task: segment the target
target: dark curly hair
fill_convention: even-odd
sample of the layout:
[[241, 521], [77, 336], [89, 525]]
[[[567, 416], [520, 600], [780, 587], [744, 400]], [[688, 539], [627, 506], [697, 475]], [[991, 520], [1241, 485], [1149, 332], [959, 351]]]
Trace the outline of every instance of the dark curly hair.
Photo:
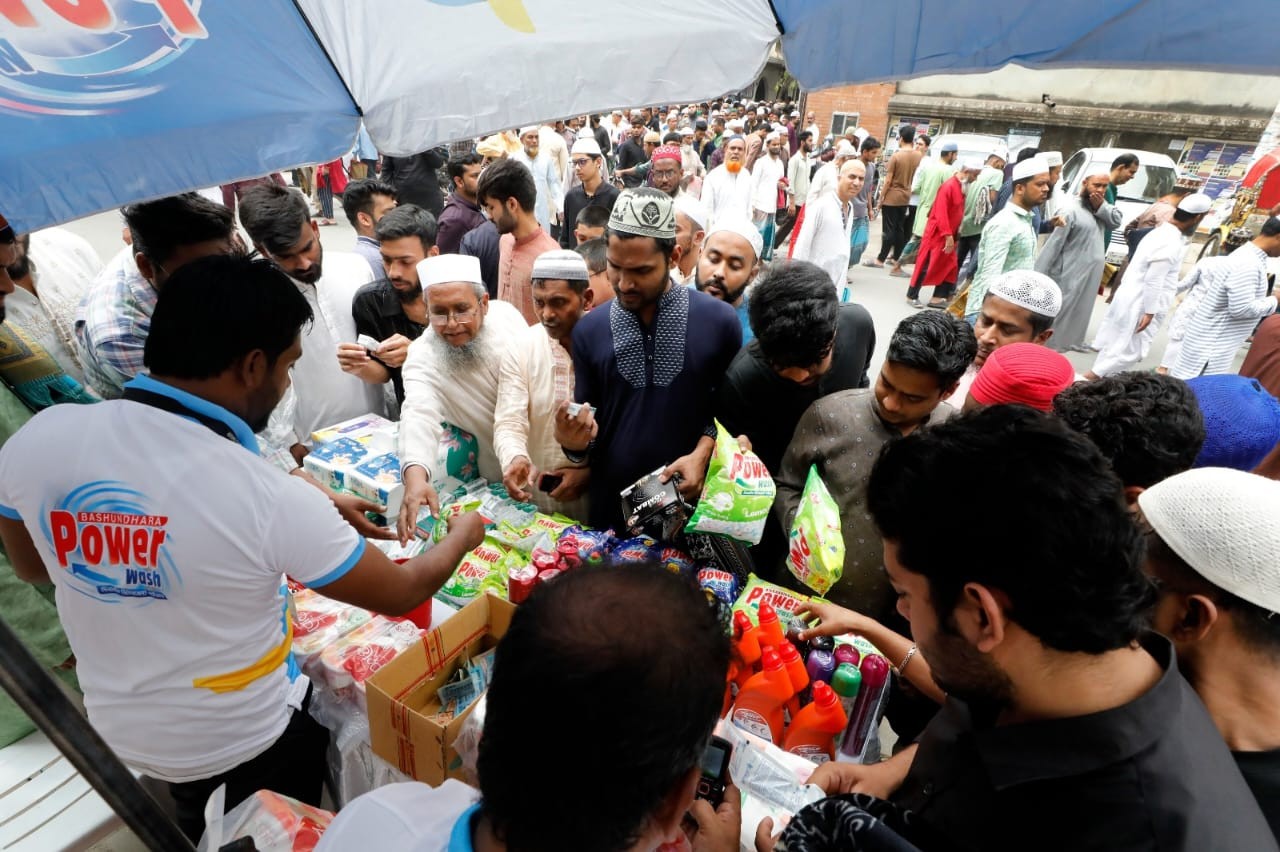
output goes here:
[[[579, 852], [621, 852], [632, 847], [662, 802], [699, 762], [722, 705], [729, 659], [729, 639], [703, 593], [688, 579], [655, 565], [583, 567], [537, 588], [513, 616], [509, 630], [498, 645], [477, 764], [482, 811], [507, 849], [541, 852], [571, 848]], [[607, 778], [624, 779], [622, 787], [600, 781]]]
[[837, 329], [839, 299], [828, 275], [816, 265], [805, 261], [775, 263], [758, 278], [748, 302], [749, 321], [762, 354], [767, 362], [776, 368], [809, 367], [823, 360], [833, 344]]
[[[868, 507], [883, 537], [896, 543], [902, 567], [927, 578], [932, 605], [943, 622], [953, 612], [965, 583], [976, 582], [1001, 591], [1008, 597], [1008, 616], [1047, 647], [1064, 652], [1098, 654], [1128, 646], [1144, 631], [1155, 592], [1143, 572], [1143, 537], [1125, 505], [1122, 486], [1100, 451], [1088, 440], [1054, 418], [1021, 405], [994, 406], [923, 429], [886, 445], [873, 469], [868, 486]], [[925, 525], [919, 523], [919, 507], [978, 475], [994, 487], [983, 490], [984, 546], [955, 552], [955, 542], [975, 543], [969, 514], [942, 512]]]
[[1054, 413], [1073, 429], [1089, 438], [1110, 461], [1112, 468], [1125, 485], [1145, 488], [1192, 467], [1206, 437], [1203, 417], [1195, 395], [1184, 381], [1156, 373], [1126, 372], [1094, 381], [1076, 383], [1059, 394], [1053, 402]]
[[925, 311], [907, 316], [899, 324], [890, 340], [885, 360], [923, 372], [936, 374], [940, 389], [946, 390], [954, 386], [972, 363], [977, 353], [977, 341], [974, 333], [967, 323], [943, 311]]

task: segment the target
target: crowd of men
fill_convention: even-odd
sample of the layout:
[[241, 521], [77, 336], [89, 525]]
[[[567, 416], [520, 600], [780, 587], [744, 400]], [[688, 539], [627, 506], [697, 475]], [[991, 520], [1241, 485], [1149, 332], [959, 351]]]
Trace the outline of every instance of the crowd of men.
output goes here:
[[[1178, 280], [1184, 241], [1207, 212], [1206, 198], [1187, 187], [1137, 245], [1100, 333], [1093, 372], [1080, 377], [1062, 352], [1081, 347], [1099, 287], [1107, 233], [1123, 225], [1113, 195], [1139, 166], [1133, 154], [1084, 175], [1076, 199], [1051, 199], [1063, 158], [1053, 153], [964, 160], [947, 144], [934, 159], [906, 125], [876, 189], [881, 142], [857, 129], [822, 153], [812, 113], [723, 102], [535, 125], [349, 183], [340, 202], [357, 235], [351, 252], [324, 252], [308, 197], [275, 178], [235, 185], [234, 208], [195, 192], [124, 207], [126, 245], [104, 265], [84, 242], [58, 229], [26, 236], [0, 226], [0, 534], [8, 560], [0, 574], [0, 614], [27, 630], [44, 664], [83, 691], [90, 720], [122, 758], [169, 786], [183, 830], [198, 837], [205, 798], [225, 781], [229, 806], [261, 787], [318, 802], [326, 732], [307, 716], [309, 685], [292, 664], [279, 575], [287, 574], [328, 596], [393, 615], [411, 610], [436, 592], [484, 532], [474, 514], [451, 520], [443, 542], [397, 568], [367, 538], [409, 538], [441, 507], [439, 458], [450, 426], [476, 438], [476, 473], [543, 509], [621, 532], [620, 490], [656, 470], [691, 502], [700, 498], [719, 422], [758, 454], [778, 484], [772, 521], [750, 555], [759, 576], [805, 591], [785, 568], [788, 534], [814, 467], [839, 508], [846, 561], [810, 632], [859, 631], [894, 658], [896, 679], [887, 714], [902, 747], [882, 765], [824, 765], [813, 779], [833, 797], [796, 815], [778, 849], [838, 848], [870, 812], [920, 848], [1274, 849], [1280, 825], [1279, 629], [1280, 585], [1274, 517], [1280, 494], [1280, 408], [1263, 345], [1256, 379], [1229, 373], [1236, 349], [1278, 302], [1266, 289], [1265, 259], [1280, 255], [1280, 219], [1270, 218], [1252, 242]], [[691, 805], [698, 758], [721, 704], [728, 650], [696, 593], [664, 573], [587, 572], [530, 599], [499, 656], [481, 755], [480, 797], [457, 790], [378, 792], [338, 818], [329, 849], [419, 807], [419, 833], [457, 821], [511, 848], [548, 848], [569, 820], [551, 744], [593, 730], [632, 746], [581, 756], [601, 773], [634, 780], [645, 795], [619, 798], [607, 783], [571, 798], [603, 850], [693, 833], [696, 849], [737, 848], [737, 808]], [[390, 529], [368, 519], [380, 507], [321, 485], [300, 467], [317, 429], [371, 412], [398, 419], [404, 499]], [[847, 286], [877, 215], [884, 225], [880, 254], [864, 262], [905, 278], [914, 311], [893, 330], [877, 371], [875, 323]], [[1134, 373], [1179, 288], [1191, 291], [1169, 369]], [[561, 735], [527, 738], [515, 723], [538, 694], [565, 707]], [[446, 168], [449, 195], [412, 202], [395, 176]], [[97, 524], [128, 527], [108, 557], [92, 544]], [[593, 616], [569, 631], [554, 610], [589, 601]], [[0, 734], [21, 736], [23, 720], [0, 714]], [[655, 646], [687, 665], [656, 663]], [[35, 585], [54, 583], [57, 607]]]

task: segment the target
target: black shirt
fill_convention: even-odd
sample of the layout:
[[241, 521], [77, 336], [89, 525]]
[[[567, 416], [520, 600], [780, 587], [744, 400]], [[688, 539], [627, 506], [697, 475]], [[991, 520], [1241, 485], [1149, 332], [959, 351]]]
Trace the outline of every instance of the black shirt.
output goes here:
[[425, 209], [439, 217], [444, 202], [436, 170], [447, 163], [447, 149], [436, 148], [407, 157], [384, 156], [382, 178], [396, 188], [398, 204], [412, 203]]
[[967, 848], [986, 850], [1110, 850], [1166, 852], [1260, 852], [1277, 849], [1275, 838], [1202, 703], [1178, 671], [1169, 641], [1148, 633], [1141, 643], [1165, 671], [1150, 691], [1126, 705], [1085, 716], [995, 727], [977, 722], [964, 702], [951, 697], [925, 731], [908, 777], [893, 799]]
[[[628, 138], [618, 147], [616, 166], [618, 170], [633, 168], [648, 160], [642, 145], [633, 138]], [[643, 182], [644, 178], [633, 172], [622, 177], [624, 185], [629, 188], [639, 187]]]
[[1280, 749], [1267, 751], [1255, 752], [1231, 752], [1237, 765], [1276, 837], [1280, 840]]
[[867, 369], [875, 347], [874, 323], [868, 311], [859, 304], [843, 304], [839, 310], [831, 368], [815, 385], [803, 386], [779, 376], [765, 360], [758, 342], [753, 340], [734, 357], [719, 390], [716, 406], [717, 417], [732, 435], [746, 434], [751, 439], [753, 450], [771, 472], [777, 472], [800, 418], [814, 401], [835, 392], [870, 386]]
[[[412, 321], [405, 315], [399, 296], [389, 281], [382, 280], [365, 285], [358, 290], [352, 302], [352, 311], [357, 333], [367, 335], [381, 342], [396, 334], [400, 334], [411, 340], [416, 340], [426, 327]], [[400, 367], [391, 367], [384, 364], [390, 374], [397, 400], [403, 404], [404, 390]]]
[[594, 195], [588, 196], [583, 185], [579, 184], [566, 193], [564, 199], [564, 225], [561, 229], [560, 244], [565, 249], [576, 248], [576, 240], [574, 233], [578, 214], [588, 206], [600, 206], [611, 212], [621, 191], [611, 183], [601, 181]]

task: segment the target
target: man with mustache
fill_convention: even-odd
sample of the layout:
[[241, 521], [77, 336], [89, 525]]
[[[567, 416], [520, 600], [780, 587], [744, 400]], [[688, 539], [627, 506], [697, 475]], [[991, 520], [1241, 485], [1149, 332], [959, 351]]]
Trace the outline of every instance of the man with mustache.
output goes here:
[[751, 174], [744, 164], [746, 153], [746, 141], [740, 134], [729, 138], [724, 144], [724, 162], [713, 169], [704, 181], [701, 198], [707, 211], [707, 224], [710, 229], [719, 218], [751, 218], [752, 190]]
[[357, 334], [379, 341], [377, 348], [368, 350], [357, 342], [345, 342], [338, 345], [337, 356], [343, 370], [376, 386], [391, 380], [398, 402], [404, 402], [404, 392], [401, 370], [408, 353], [409, 344], [421, 335], [426, 325], [426, 310], [416, 264], [439, 253], [436, 244], [437, 227], [435, 218], [423, 208], [410, 204], [395, 208], [385, 214], [376, 227], [385, 277], [361, 288], [353, 301], [352, 312]]
[[747, 289], [759, 272], [764, 243], [760, 233], [749, 220], [742, 219], [737, 221], [723, 220], [709, 232], [703, 244], [695, 275], [696, 289], [725, 302], [735, 309], [742, 327], [744, 345], [753, 339], [748, 313]]
[[590, 474], [584, 465], [568, 461], [554, 435], [554, 419], [560, 402], [573, 399], [574, 375], [571, 353], [573, 328], [593, 304], [586, 261], [574, 250], [550, 250], [536, 258], [533, 269], [533, 300], [539, 323], [522, 332], [504, 356], [499, 374], [498, 397], [494, 418], [494, 448], [503, 469], [503, 482], [513, 499], [534, 502], [546, 512], [559, 512], [576, 519], [586, 518], [587, 505], [585, 496]]
[[478, 259], [464, 255], [436, 255], [419, 262], [416, 271], [425, 296], [428, 331], [410, 345], [403, 369], [405, 397], [401, 413], [399, 452], [405, 491], [399, 521], [400, 542], [406, 543], [414, 534], [419, 509], [425, 504], [437, 515], [440, 502], [432, 482], [444, 421], [474, 435], [478, 443], [478, 466], [480, 475], [490, 481], [500, 481], [503, 474], [494, 450], [494, 420], [500, 367], [507, 350], [528, 330], [520, 311], [508, 302], [490, 299], [482, 278]]

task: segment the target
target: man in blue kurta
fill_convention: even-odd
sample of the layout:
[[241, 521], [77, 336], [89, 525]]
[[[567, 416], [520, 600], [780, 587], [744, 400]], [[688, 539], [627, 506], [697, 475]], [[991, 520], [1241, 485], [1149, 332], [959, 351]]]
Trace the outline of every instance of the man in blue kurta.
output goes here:
[[556, 435], [569, 458], [587, 458], [591, 469], [591, 525], [621, 531], [620, 491], [645, 475], [661, 469], [664, 482], [679, 475], [678, 487], [687, 500], [699, 496], [714, 445], [712, 411], [714, 392], [742, 342], [741, 328], [732, 306], [696, 290], [674, 285], [671, 274], [679, 260], [673, 200], [660, 191], [643, 188], [623, 191], [614, 206], [607, 233], [608, 272], [617, 299], [588, 313], [573, 330], [572, 350], [575, 372], [575, 400], [592, 405], [570, 417], [567, 402], [557, 412]]

